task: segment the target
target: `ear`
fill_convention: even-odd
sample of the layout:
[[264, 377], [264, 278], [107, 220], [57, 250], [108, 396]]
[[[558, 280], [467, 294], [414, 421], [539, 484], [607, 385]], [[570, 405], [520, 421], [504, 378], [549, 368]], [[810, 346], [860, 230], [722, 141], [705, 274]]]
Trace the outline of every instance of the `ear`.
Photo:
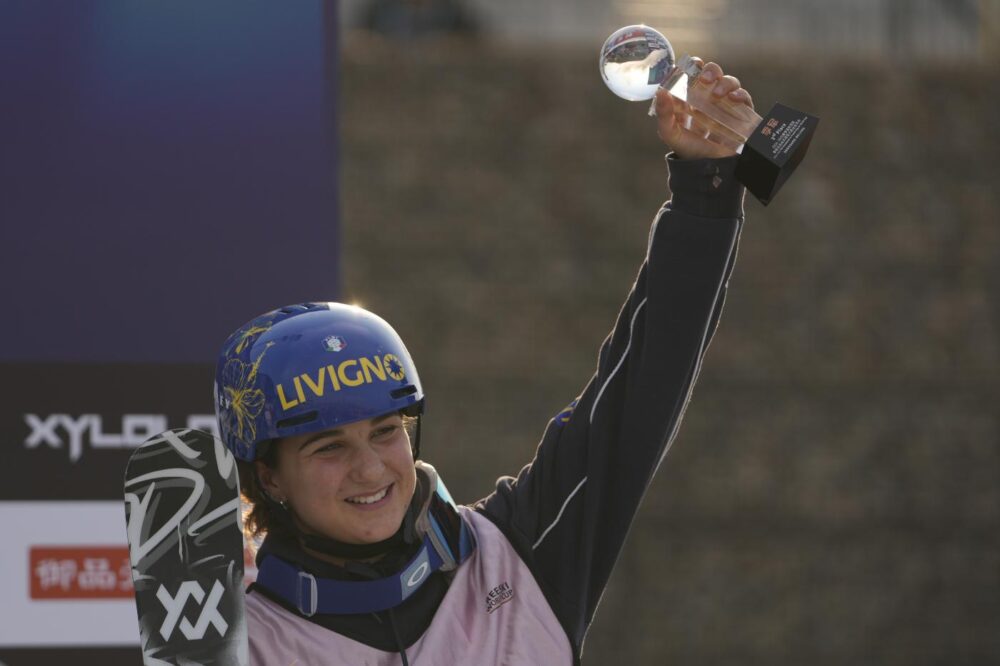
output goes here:
[[276, 477], [275, 469], [258, 460], [254, 464], [258, 479], [263, 491], [270, 497], [278, 501], [283, 501], [285, 496]]

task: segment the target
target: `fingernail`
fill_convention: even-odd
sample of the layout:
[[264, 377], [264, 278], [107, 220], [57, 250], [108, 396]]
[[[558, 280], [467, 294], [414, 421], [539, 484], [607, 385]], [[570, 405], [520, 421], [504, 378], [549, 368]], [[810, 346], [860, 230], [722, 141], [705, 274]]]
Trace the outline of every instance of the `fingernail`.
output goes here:
[[713, 88], [713, 94], [718, 96], [722, 96], [725, 92], [726, 86], [721, 82]]
[[710, 70], [704, 70], [701, 76], [702, 80], [709, 83], [715, 80], [716, 76], [714, 71]]

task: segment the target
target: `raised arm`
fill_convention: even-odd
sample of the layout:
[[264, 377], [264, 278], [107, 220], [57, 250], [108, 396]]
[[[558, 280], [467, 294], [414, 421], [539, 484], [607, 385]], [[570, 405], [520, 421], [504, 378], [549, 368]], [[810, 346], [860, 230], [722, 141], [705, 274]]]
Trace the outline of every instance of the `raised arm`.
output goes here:
[[[658, 132], [668, 146], [685, 150], [688, 159], [668, 158], [672, 198], [659, 212], [653, 224], [646, 256], [614, 328], [601, 347], [596, 371], [579, 397], [549, 423], [533, 461], [514, 478], [501, 478], [494, 493], [477, 503], [476, 509], [495, 522], [530, 566], [572, 642], [577, 653], [643, 495], [678, 430], [706, 350], [717, 325], [733, 265], [741, 226], [743, 189], [734, 179], [735, 157], [715, 157], [716, 146], [678, 125], [669, 101], [659, 97]], [[750, 99], [732, 77], [721, 77], [721, 70], [710, 64], [704, 69], [725, 85], [721, 95], [739, 91], [734, 98]]]

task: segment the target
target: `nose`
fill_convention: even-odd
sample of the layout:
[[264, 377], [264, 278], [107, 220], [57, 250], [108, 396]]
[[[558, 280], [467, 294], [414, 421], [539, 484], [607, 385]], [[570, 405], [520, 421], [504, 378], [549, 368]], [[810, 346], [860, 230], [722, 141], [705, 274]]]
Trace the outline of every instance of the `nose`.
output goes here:
[[352, 467], [352, 474], [357, 482], [362, 483], [367, 483], [376, 482], [382, 479], [384, 474], [385, 465], [377, 451], [371, 446], [367, 444], [358, 449], [355, 454]]

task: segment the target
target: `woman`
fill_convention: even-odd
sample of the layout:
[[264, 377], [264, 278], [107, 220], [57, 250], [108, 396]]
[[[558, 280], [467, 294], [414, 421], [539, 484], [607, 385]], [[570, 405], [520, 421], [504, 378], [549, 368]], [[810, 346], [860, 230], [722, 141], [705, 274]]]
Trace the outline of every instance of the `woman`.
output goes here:
[[[685, 127], [670, 97], [661, 91], [656, 101], [659, 137], [675, 152], [669, 158], [672, 200], [660, 211], [651, 234], [647, 256], [615, 327], [602, 346], [596, 373], [577, 398], [549, 423], [533, 461], [515, 477], [500, 478], [493, 493], [471, 506], [455, 506], [432, 466], [418, 460], [423, 390], [411, 357], [394, 329], [371, 312], [339, 304], [303, 304], [271, 312], [248, 323], [227, 340], [219, 365], [217, 389], [221, 434], [240, 462], [244, 494], [253, 507], [247, 528], [266, 537], [258, 553], [258, 579], [247, 594], [247, 621], [254, 664], [578, 664], [585, 635], [639, 503], [676, 432], [719, 317], [741, 227], [743, 189], [734, 180], [735, 159], [728, 150]], [[713, 94], [751, 105], [749, 94], [711, 63], [696, 84], [711, 87]]]

